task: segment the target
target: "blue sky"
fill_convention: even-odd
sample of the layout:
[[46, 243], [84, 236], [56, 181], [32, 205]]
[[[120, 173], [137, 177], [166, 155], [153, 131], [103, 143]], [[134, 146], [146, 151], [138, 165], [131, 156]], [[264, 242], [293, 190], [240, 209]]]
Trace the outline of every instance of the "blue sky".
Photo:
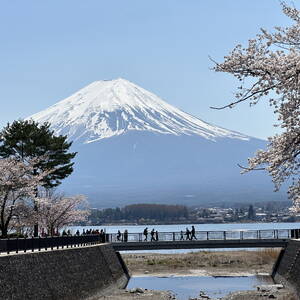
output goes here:
[[229, 75], [211, 72], [212, 63], [208, 57], [210, 56], [219, 61], [238, 43], [244, 44], [258, 32], [260, 27], [270, 29], [277, 25], [289, 25], [289, 20], [282, 14], [279, 1], [269, 0], [253, 0], [249, 1], [231, 0], [118, 0], [56, 0], [32, 1], [32, 0], [0, 1], [0, 80], [1, 94], [0, 127], [13, 120], [29, 116], [55, 103], [95, 80], [123, 77], [155, 93], [168, 102], [206, 121], [253, 136], [263, 138], [274, 134], [275, 130], [272, 126], [276, 119], [266, 102], [252, 109], [245, 103], [233, 109], [221, 111], [211, 110], [209, 106], [223, 105], [231, 100], [238, 82]]

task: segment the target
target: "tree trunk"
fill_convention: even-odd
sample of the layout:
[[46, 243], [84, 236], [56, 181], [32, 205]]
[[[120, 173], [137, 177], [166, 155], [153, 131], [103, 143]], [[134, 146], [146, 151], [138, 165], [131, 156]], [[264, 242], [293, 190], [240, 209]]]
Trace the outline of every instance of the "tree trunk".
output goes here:
[[[38, 237], [39, 235], [39, 227], [37, 222], [35, 225], [34, 223], [34, 231], [33, 233], [34, 237]], [[34, 200], [34, 211], [37, 212], [38, 210], [38, 205], [36, 200]], [[38, 194], [38, 188], [36, 188], [35, 191], [35, 195], [37, 198]], [[35, 168], [34, 171], [34, 175], [37, 175], [37, 172]]]
[[8, 236], [8, 228], [4, 226], [4, 227], [1, 228], [1, 238], [7, 238]]

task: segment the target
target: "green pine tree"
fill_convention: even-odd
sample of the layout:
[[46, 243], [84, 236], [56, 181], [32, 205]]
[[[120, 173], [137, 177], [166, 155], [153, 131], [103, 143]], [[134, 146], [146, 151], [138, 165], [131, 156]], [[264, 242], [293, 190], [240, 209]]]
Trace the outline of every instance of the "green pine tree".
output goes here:
[[19, 120], [5, 126], [0, 133], [0, 157], [3, 158], [13, 156], [17, 157], [25, 161], [34, 158], [44, 156], [47, 158], [46, 159], [37, 164], [36, 167], [35, 172], [52, 169], [55, 170], [44, 179], [44, 187], [51, 188], [59, 185], [63, 179], [70, 175], [73, 171], [73, 162], [71, 161], [75, 156], [77, 152], [68, 152], [72, 142], [67, 142], [67, 136], [55, 136], [53, 131], [50, 130], [50, 123], [39, 124], [32, 120]]

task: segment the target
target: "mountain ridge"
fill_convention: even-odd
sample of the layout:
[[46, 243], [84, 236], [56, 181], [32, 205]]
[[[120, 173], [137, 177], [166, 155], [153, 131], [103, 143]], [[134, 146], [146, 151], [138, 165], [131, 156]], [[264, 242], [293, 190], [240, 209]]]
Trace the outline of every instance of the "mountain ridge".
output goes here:
[[90, 143], [99, 140], [122, 134], [132, 130], [156, 132], [160, 134], [187, 135], [198, 135], [211, 140], [222, 137], [234, 138], [248, 140], [248, 136], [213, 125], [203, 121], [167, 103], [154, 94], [124, 79], [120, 78], [115, 80], [96, 81], [81, 89], [65, 99], [51, 106], [47, 109], [28, 117], [38, 122], [48, 122], [52, 124], [52, 129], [58, 134], [67, 134], [70, 139], [76, 142]]
[[265, 172], [259, 172], [241, 175], [237, 164], [246, 165], [248, 157], [252, 157], [257, 150], [266, 147], [266, 141], [254, 138], [210, 124], [190, 115], [167, 103], [152, 93], [124, 79], [106, 81], [96, 81], [47, 109], [28, 117], [40, 123], [45, 122], [51, 123], [51, 129], [57, 134], [67, 135], [73, 142], [71, 151], [76, 151], [74, 173], [63, 182], [61, 188], [67, 193], [79, 193], [87, 195], [92, 207], [110, 207], [121, 206], [133, 203], [171, 203], [193, 205], [210, 202], [233, 201], [244, 201], [253, 202], [276, 199], [286, 199], [285, 194], [274, 194], [272, 182]]

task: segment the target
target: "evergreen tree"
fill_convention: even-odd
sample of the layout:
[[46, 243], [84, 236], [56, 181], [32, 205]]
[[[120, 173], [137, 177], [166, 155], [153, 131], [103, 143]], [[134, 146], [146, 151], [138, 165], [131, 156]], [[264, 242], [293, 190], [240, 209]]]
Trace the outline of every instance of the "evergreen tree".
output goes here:
[[248, 211], [248, 219], [250, 220], [254, 220], [256, 215], [255, 213], [255, 209], [254, 209], [253, 205], [250, 205]]
[[0, 158], [15, 157], [21, 159], [22, 161], [26, 161], [36, 157], [45, 157], [45, 159], [40, 161], [35, 167], [34, 171], [36, 175], [46, 170], [55, 170], [44, 178], [44, 187], [51, 188], [59, 185], [63, 179], [70, 175], [73, 171], [73, 162], [70, 161], [75, 157], [76, 152], [70, 153], [68, 151], [73, 142], [67, 142], [67, 136], [55, 136], [53, 131], [50, 130], [50, 123], [45, 123], [40, 125], [36, 122], [32, 120], [19, 120], [5, 126], [0, 133]]

